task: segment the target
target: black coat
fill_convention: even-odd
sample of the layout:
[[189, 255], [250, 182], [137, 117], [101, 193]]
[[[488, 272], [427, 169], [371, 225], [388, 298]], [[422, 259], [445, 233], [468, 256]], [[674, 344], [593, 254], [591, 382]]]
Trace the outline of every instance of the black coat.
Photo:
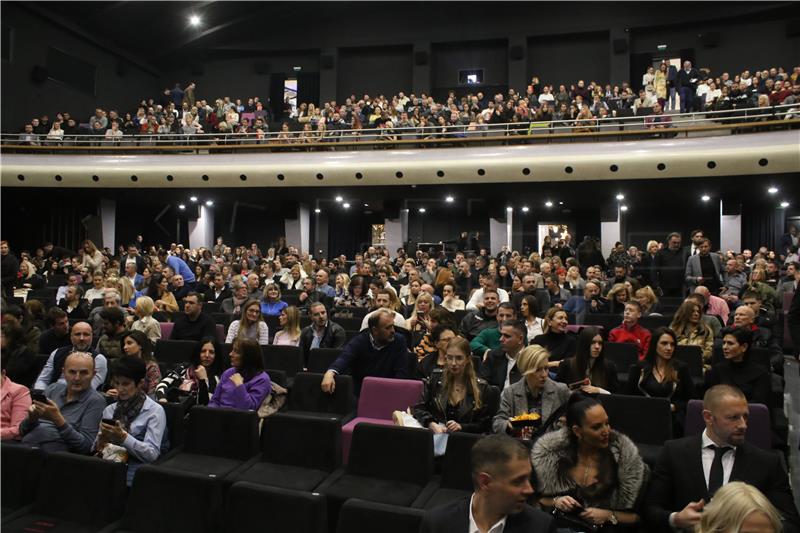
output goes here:
[[665, 248], [658, 252], [655, 259], [655, 264], [658, 277], [658, 281], [657, 286], [667, 289], [682, 289], [684, 285], [685, 268], [687, 259], [687, 255], [684, 249], [672, 250]]
[[[469, 530], [470, 500], [469, 496], [427, 511], [423, 518], [419, 533], [463, 533]], [[507, 516], [504, 533], [554, 533], [556, 529], [555, 521], [551, 516], [538, 509], [525, 505], [524, 509], [519, 513]]]
[[[562, 360], [559, 366], [555, 380], [568, 385], [575, 383], [584, 379], [584, 376], [578, 375], [573, 366], [574, 357], [570, 357]], [[592, 383], [592, 385], [602, 388], [612, 393], [620, 392], [620, 388], [617, 368], [613, 361], [603, 359], [603, 363], [605, 368], [606, 383]]]
[[494, 403], [496, 408], [496, 401], [489, 402], [492, 393], [489, 385], [484, 379], [478, 379], [479, 394], [482, 404], [479, 410], [474, 409], [475, 401], [471, 387], [467, 386], [466, 395], [463, 401], [458, 405], [455, 417], [448, 417], [446, 400], [441, 401], [440, 396], [443, 386], [443, 372], [435, 371], [429, 379], [423, 391], [422, 400], [414, 407], [413, 416], [426, 428], [432, 421], [443, 425], [449, 420], [453, 420], [462, 426], [462, 431], [469, 433], [485, 433], [491, 430], [492, 420], [495, 413], [491, 411], [490, 403]]
[[[328, 319], [328, 321], [325, 332], [319, 346], [321, 348], [334, 348], [338, 349], [343, 347], [346, 341], [346, 334], [344, 329], [338, 324]], [[308, 361], [308, 356], [314, 336], [313, 324], [302, 329], [299, 340], [299, 345], [303, 350], [306, 362]]]
[[[482, 364], [479, 371], [479, 375], [490, 384], [496, 387], [502, 391], [505, 385], [506, 376], [508, 372], [508, 360], [505, 353], [502, 348], [496, 348], [489, 351], [486, 361]], [[512, 369], [509, 375], [509, 384], [517, 383], [522, 376], [516, 364]]]

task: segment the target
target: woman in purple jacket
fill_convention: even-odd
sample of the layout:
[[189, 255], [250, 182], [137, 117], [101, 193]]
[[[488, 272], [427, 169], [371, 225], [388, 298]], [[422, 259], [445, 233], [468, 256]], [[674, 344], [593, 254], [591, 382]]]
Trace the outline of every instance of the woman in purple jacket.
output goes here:
[[230, 408], [248, 410], [257, 410], [271, 391], [271, 384], [269, 376], [264, 370], [260, 347], [254, 339], [237, 339], [233, 343], [230, 355], [231, 367], [223, 373], [209, 403], [209, 407]]

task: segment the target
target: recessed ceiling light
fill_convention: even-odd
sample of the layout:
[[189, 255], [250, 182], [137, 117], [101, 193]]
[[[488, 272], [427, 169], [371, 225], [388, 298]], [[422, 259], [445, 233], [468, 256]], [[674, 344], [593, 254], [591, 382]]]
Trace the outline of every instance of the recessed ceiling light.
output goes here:
[[186, 207], [185, 204], [179, 204], [178, 207], [181, 210], [185, 210]]
[[195, 196], [191, 196], [190, 199], [191, 202], [197, 202], [198, 200], [199, 199]]
[[624, 205], [623, 204], [620, 208], [620, 210], [624, 212], [628, 210], [628, 206]]
[[201, 21], [199, 16], [197, 15], [191, 15], [189, 18], [189, 23], [193, 26], [197, 26], [199, 25]]
[[452, 196], [447, 196], [445, 200], [448, 203], [453, 203], [454, 201], [454, 197]]
[[780, 203], [780, 205], [782, 208], [786, 208], [789, 207], [790, 203], [788, 201], [784, 201]]
[[511, 212], [513, 211], [513, 207], [509, 206], [505, 208], [507, 212]]
[[213, 203], [215, 203], [211, 200], [207, 200], [205, 203], [206, 206], [213, 206]]
[[624, 200], [625, 196], [624, 195], [620, 193], [621, 194], [617, 194], [616, 197], [617, 200]]
[[420, 207], [418, 211], [420, 212], [418, 213], [424, 213], [426, 212], [426, 208], [422, 207]]
[[319, 208], [317, 208], [313, 211], [318, 214], [321, 213], [321, 209]]
[[529, 207], [525, 206], [522, 207], [522, 212], [526, 213], [529, 212]]
[[707, 202], [712, 198], [708, 195], [703, 195], [701, 198], [702, 201]]
[[343, 208], [348, 209], [349, 209], [350, 205], [350, 204], [346, 202], [344, 203], [343, 204]]
[[341, 196], [336, 196], [335, 199], [336, 202], [341, 202], [343, 201], [343, 197]]
[[363, 207], [369, 207], [369, 204], [367, 203], [362, 204], [365, 206]]
[[546, 207], [551, 207], [553, 206], [553, 202], [551, 201], [546, 201], [545, 204]]
[[773, 186], [768, 188], [767, 192], [771, 194], [775, 194], [780, 190], [776, 187]]
[[564, 202], [563, 201], [559, 201], [559, 205], [563, 205]]

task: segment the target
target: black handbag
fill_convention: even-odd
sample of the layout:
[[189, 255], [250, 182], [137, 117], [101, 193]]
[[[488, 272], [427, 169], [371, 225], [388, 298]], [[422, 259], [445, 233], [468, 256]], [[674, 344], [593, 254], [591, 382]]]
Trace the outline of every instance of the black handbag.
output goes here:
[[577, 532], [595, 532], [599, 531], [603, 528], [603, 524], [593, 524], [586, 521], [576, 514], [564, 512], [554, 508], [552, 513], [558, 527], [561, 528], [567, 528]]

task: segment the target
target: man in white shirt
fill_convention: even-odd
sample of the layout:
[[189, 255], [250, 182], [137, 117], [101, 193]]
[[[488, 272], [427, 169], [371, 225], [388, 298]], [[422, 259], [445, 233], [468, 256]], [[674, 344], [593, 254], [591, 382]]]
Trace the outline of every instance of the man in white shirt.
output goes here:
[[369, 318], [380, 310], [385, 308], [394, 314], [394, 326], [405, 329], [405, 319], [402, 314], [395, 311], [391, 308], [392, 300], [388, 289], [379, 289], [374, 297], [374, 300], [377, 307], [375, 310], [369, 313], [363, 318], [360, 330], [362, 331], [368, 327]]
[[480, 274], [479, 281], [482, 287], [474, 291], [469, 301], [466, 306], [466, 310], [480, 310], [483, 306], [483, 297], [484, 291], [490, 289], [495, 290], [498, 294], [500, 303], [509, 302], [509, 296], [506, 290], [497, 288], [495, 279], [488, 273]]

